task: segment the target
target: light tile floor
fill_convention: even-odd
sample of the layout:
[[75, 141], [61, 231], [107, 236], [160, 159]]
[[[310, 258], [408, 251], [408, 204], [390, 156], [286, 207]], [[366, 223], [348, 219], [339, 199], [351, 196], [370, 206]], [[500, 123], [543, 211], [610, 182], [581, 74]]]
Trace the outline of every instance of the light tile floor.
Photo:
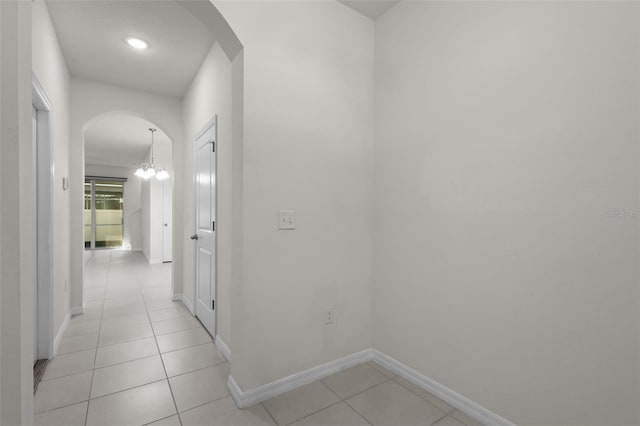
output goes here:
[[230, 367], [215, 347], [209, 334], [181, 303], [172, 302], [170, 296], [171, 264], [148, 265], [141, 254], [121, 251], [96, 251], [91, 253], [85, 272], [86, 313], [71, 319], [55, 359], [51, 361], [35, 396], [35, 426], [114, 426], [137, 425], [172, 426], [250, 426], [271, 425], [320, 426], [409, 426], [426, 425], [449, 426], [476, 426], [480, 424], [439, 399], [372, 362], [360, 365], [243, 410], [237, 408], [225, 387]]

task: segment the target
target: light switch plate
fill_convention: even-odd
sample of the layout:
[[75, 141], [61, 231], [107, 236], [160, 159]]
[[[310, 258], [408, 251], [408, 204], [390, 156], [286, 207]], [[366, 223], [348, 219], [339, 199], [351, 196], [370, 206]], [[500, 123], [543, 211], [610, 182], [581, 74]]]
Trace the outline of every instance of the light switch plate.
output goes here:
[[324, 324], [327, 325], [335, 323], [335, 311], [333, 306], [326, 306], [324, 309]]
[[296, 230], [296, 214], [294, 210], [280, 210], [278, 216], [278, 229], [283, 230]]

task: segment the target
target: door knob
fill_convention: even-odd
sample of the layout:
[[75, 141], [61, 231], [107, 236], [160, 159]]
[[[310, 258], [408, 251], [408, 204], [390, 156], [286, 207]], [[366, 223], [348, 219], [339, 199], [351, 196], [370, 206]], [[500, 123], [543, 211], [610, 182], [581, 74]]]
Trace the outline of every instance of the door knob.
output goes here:
[[164, 223], [164, 227], [168, 227], [168, 223]]
[[198, 234], [195, 234], [191, 236], [190, 239], [193, 240], [197, 240], [199, 239]]

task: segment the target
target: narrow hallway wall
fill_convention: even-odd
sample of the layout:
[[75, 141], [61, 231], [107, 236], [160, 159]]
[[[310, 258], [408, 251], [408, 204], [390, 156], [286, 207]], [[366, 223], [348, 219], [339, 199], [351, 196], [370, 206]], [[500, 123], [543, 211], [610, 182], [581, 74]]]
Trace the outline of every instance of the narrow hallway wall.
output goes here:
[[[54, 106], [50, 115], [51, 141], [53, 156], [53, 227], [52, 242], [54, 242], [53, 259], [54, 320], [53, 329], [54, 336], [58, 333], [63, 323], [70, 312], [70, 289], [69, 285], [70, 275], [70, 193], [62, 189], [62, 177], [69, 177], [69, 111], [70, 77], [45, 1], [34, 1], [33, 6], [32, 41], [32, 61], [33, 71]], [[75, 186], [83, 190], [82, 181]]]
[[33, 403], [33, 328], [34, 314], [33, 307], [34, 223], [34, 187], [33, 164], [31, 88], [32, 79], [31, 36], [31, 2], [0, 2], [0, 207], [0, 308], [0, 419], [0, 424], [7, 425], [31, 424]]
[[[230, 335], [231, 279], [231, 222], [233, 213], [231, 196], [232, 180], [232, 101], [231, 96], [232, 86], [231, 63], [217, 42], [211, 49], [194, 79], [183, 101], [183, 111], [185, 127], [184, 164], [186, 186], [183, 195], [185, 210], [191, 213], [184, 215], [184, 229], [190, 232], [195, 229], [195, 218], [193, 213], [195, 209], [194, 189], [191, 177], [194, 169], [193, 160], [193, 141], [198, 132], [202, 130], [214, 116], [217, 116], [218, 129], [217, 156], [217, 243], [216, 247], [217, 267], [216, 271], [217, 289], [217, 333], [228, 347], [231, 343]], [[194, 298], [193, 290], [194, 276], [194, 245], [188, 242], [184, 247], [184, 296], [193, 306]]]

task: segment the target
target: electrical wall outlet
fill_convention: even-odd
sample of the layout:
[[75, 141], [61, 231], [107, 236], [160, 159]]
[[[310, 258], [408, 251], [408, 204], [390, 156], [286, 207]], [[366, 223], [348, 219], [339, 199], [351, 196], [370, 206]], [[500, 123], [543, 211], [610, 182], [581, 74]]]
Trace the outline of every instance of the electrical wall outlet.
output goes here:
[[332, 306], [326, 306], [324, 310], [324, 324], [331, 324], [335, 323], [335, 314], [334, 307]]
[[278, 216], [278, 230], [296, 230], [296, 214], [294, 210], [280, 210]]

